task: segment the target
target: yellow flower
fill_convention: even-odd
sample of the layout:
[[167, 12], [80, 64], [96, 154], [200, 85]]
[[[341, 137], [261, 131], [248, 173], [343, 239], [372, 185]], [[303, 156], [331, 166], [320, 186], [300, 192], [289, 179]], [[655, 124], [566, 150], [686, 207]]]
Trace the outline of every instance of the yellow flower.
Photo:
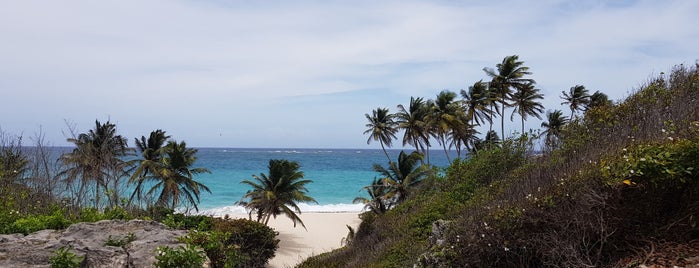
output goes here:
[[637, 184], [633, 182], [628, 179], [625, 180], [622, 181], [622, 182], [627, 185], [632, 185]]

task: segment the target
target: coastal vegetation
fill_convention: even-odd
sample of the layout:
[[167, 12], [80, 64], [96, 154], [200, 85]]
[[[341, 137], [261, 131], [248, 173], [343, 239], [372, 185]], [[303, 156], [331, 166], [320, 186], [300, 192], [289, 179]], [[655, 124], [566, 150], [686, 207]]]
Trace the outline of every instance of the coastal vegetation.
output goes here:
[[[34, 138], [35, 146], [23, 146], [22, 138], [0, 133], [0, 234], [16, 233], [27, 234], [46, 229], [64, 229], [74, 223], [107, 220], [122, 220], [142, 219], [159, 221], [172, 228], [190, 230], [190, 234], [179, 239], [188, 246], [177, 248], [160, 248], [156, 257], [155, 267], [200, 267], [208, 256], [212, 267], [263, 267], [274, 254], [278, 246], [277, 233], [266, 225], [245, 219], [233, 220], [175, 213], [176, 209], [182, 212], [198, 211], [201, 192], [211, 192], [208, 187], [197, 180], [198, 175], [209, 172], [207, 168], [196, 167], [197, 150], [189, 147], [184, 141], [175, 141], [162, 130], [152, 131], [149, 136], [135, 140], [136, 150], [128, 147], [126, 138], [118, 134], [116, 125], [110, 122], [95, 121], [94, 128], [85, 133], [78, 133], [70, 126], [72, 149], [59, 149], [45, 147], [41, 133]], [[271, 203], [251, 202], [264, 205], [263, 216], [275, 216], [285, 211], [288, 200], [308, 202], [314, 199], [300, 193], [308, 180], [297, 180], [304, 177], [298, 163], [273, 159], [269, 176], [261, 175], [261, 177], [277, 179], [287, 183], [275, 189], [278, 198]], [[66, 246], [56, 251], [49, 261], [53, 267], [79, 267], [87, 257], [78, 255]], [[122, 237], [109, 237], [103, 244], [123, 248], [135, 239], [132, 233]]]
[[283, 214], [292, 220], [295, 228], [298, 222], [302, 227], [306, 228], [304, 223], [297, 214], [301, 213], [297, 203], [304, 202], [306, 203], [313, 202], [317, 203], [314, 198], [307, 195], [307, 191], [306, 184], [310, 183], [313, 181], [304, 179], [304, 173], [299, 171], [300, 165], [298, 162], [280, 159], [274, 159], [269, 161], [269, 174], [252, 175], [255, 181], [245, 180], [241, 182], [252, 187], [243, 197], [243, 200], [236, 202], [236, 204], [243, 206], [248, 210], [249, 215], [257, 214], [257, 221], [267, 225], [271, 218]]
[[[699, 230], [696, 216], [699, 212], [699, 83], [699, 64], [691, 66], [678, 65], [669, 73], [653, 78], [623, 101], [614, 104], [599, 90], [592, 95], [582, 86], [574, 86], [560, 97], [571, 109], [570, 119], [558, 110], [547, 112], [542, 133], [530, 132], [500, 140], [489, 130], [484, 139], [472, 138], [471, 142], [451, 143], [452, 148], [463, 146], [471, 152], [468, 157], [454, 160], [443, 173], [433, 173], [416, 186], [408, 188], [408, 196], [402, 203], [391, 206], [386, 202], [390, 187], [381, 174], [366, 187], [371, 199], [361, 200], [371, 209], [361, 215], [362, 221], [345, 247], [310, 258], [298, 267], [634, 267], [641, 264], [665, 266], [687, 265], [690, 257], [699, 256]], [[533, 81], [525, 76], [530, 74], [517, 57], [507, 57], [493, 70], [485, 69], [491, 80], [483, 85], [477, 83], [466, 92], [462, 105], [465, 116], [454, 115], [450, 118], [480, 118], [467, 120], [471, 126], [490, 121], [477, 116], [470, 104], [473, 99], [491, 97], [486, 104], [473, 105], [490, 111], [480, 114], [492, 120], [494, 116], [505, 117], [504, 109], [514, 102], [504, 88], [509, 84], [516, 92], [531, 88]], [[437, 122], [425, 115], [423, 131], [438, 140], [444, 131], [436, 128]], [[506, 77], [520, 79], [518, 83], [508, 83]], [[485, 88], [492, 88], [497, 94], [484, 93]], [[534, 109], [537, 114], [544, 109]]]

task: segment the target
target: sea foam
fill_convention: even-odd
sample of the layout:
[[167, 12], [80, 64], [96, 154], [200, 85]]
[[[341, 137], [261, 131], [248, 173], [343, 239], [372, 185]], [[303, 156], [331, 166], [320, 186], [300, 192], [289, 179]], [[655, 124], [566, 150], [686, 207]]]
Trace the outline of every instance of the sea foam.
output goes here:
[[[308, 204], [302, 203], [298, 205], [302, 212], [315, 213], [335, 213], [348, 212], [357, 213], [362, 212], [364, 208], [364, 204], [332, 204], [322, 205]], [[222, 207], [218, 207], [199, 211], [197, 214], [213, 216], [218, 217], [222, 217], [226, 215], [247, 215], [248, 213], [244, 207], [240, 206], [226, 206]]]

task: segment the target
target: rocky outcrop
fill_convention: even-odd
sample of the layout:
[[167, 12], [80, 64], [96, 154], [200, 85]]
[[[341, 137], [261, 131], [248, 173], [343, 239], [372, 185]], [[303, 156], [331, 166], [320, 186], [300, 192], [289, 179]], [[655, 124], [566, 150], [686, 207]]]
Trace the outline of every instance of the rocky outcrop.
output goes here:
[[138, 220], [131, 221], [101, 221], [93, 223], [80, 223], [72, 225], [64, 230], [44, 230], [25, 236], [20, 234], [6, 235], [0, 235], [0, 267], [50, 267], [49, 258], [57, 250], [62, 247], [71, 247], [75, 255], [85, 256], [82, 267], [151, 267], [155, 261], [155, 250], [160, 246], [177, 247], [184, 244], [177, 242], [176, 238], [187, 234], [186, 230], [172, 230], [158, 222]]

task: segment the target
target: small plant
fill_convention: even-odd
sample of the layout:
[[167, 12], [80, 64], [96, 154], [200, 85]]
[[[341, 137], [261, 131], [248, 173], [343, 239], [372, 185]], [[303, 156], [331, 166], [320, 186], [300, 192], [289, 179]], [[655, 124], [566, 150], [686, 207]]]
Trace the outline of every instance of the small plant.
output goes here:
[[71, 248], [66, 247], [62, 247], [54, 252], [54, 255], [49, 258], [50, 263], [52, 268], [75, 268], [79, 267], [83, 260], [85, 256], [77, 256], [73, 251], [72, 253]]
[[202, 267], [205, 261], [205, 257], [204, 253], [193, 246], [185, 246], [187, 247], [180, 246], [176, 250], [169, 247], [158, 247], [156, 254], [156, 261], [153, 266], [160, 268], [198, 268]]
[[129, 233], [125, 236], [120, 238], [118, 237], [113, 238], [110, 234], [105, 243], [106, 246], [112, 246], [119, 247], [123, 248], [124, 247], [128, 244], [136, 240], [136, 237], [134, 233]]

